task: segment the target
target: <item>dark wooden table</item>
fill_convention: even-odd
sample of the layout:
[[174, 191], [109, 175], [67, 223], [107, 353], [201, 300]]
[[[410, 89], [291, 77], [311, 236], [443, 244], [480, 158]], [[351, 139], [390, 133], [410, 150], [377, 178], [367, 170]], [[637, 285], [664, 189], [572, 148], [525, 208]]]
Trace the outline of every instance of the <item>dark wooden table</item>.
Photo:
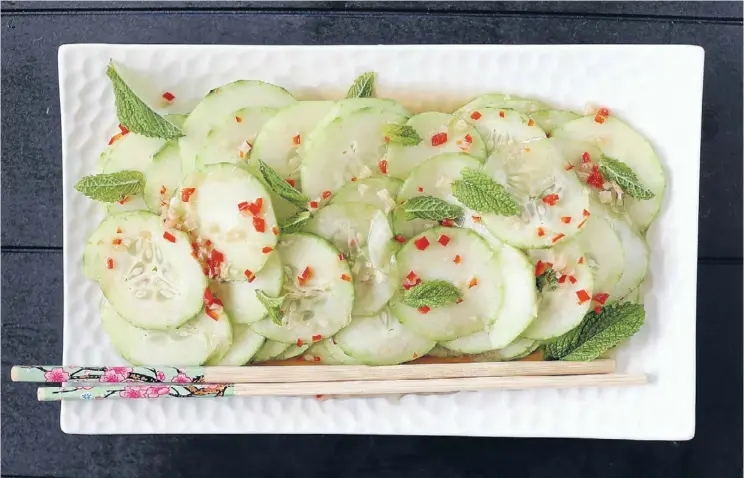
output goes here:
[[[165, 3], [2, 2], [2, 476], [73, 477], [212, 476], [216, 475], [385, 477], [389, 476], [602, 478], [607, 477], [742, 477], [742, 4], [737, 2], [665, 3], [410, 3], [210, 3], [175, 2]], [[681, 443], [575, 440], [333, 436], [67, 436], [59, 430], [59, 406], [34, 402], [34, 385], [9, 384], [9, 365], [60, 362], [62, 343], [62, 202], [57, 49], [60, 44], [80, 42], [125, 43], [324, 44], [427, 43], [601, 43], [694, 44], [704, 46], [706, 55], [699, 228], [698, 312], [697, 437]]]

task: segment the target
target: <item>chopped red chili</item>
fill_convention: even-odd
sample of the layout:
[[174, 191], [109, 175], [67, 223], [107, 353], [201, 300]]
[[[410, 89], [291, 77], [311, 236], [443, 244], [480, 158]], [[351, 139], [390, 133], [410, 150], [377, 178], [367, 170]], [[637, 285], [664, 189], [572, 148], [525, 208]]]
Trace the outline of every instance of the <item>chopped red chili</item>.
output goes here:
[[313, 275], [313, 271], [311, 267], [307, 266], [303, 271], [299, 277], [298, 275], [298, 284], [300, 285], [304, 285], [308, 282], [307, 281], [311, 279]]
[[406, 278], [409, 282], [413, 282], [418, 278], [417, 274], [413, 271], [409, 271], [408, 276], [407, 274]]
[[346, 259], [344, 255], [344, 254], [339, 253], [341, 254], [338, 254], [338, 259], [342, 261]]
[[565, 217], [561, 217], [561, 221], [566, 224], [570, 224], [572, 220], [572, 217], [570, 216], [563, 216]]
[[205, 308], [205, 312], [212, 320], [217, 321], [219, 320], [219, 315], [217, 311], [213, 309], [207, 308]]
[[574, 167], [572, 164], [568, 163], [564, 166], [564, 168], [567, 172], [568, 171], [572, 170]]
[[163, 235], [163, 238], [172, 243], [174, 243], [176, 242], [176, 238], [174, 235], [167, 231], [165, 231]]
[[446, 227], [452, 227], [455, 225], [453, 220], [449, 218], [442, 220], [440, 223], [441, 226]]
[[114, 262], [112, 258], [108, 258], [106, 262], [107, 266], [108, 269], [110, 270], [114, 268]]
[[582, 256], [580, 256], [577, 261], [578, 264], [583, 264], [584, 262], [584, 257]]
[[561, 233], [560, 233], [556, 235], [551, 239], [552, 244], [553, 243], [555, 243], [564, 237], [565, 237], [565, 234]]
[[557, 194], [551, 194], [547, 195], [542, 198], [542, 202], [550, 206], [554, 206], [557, 202], [559, 199], [559, 195]]
[[443, 246], [448, 246], [446, 245], [450, 242], [450, 238], [447, 236], [443, 234], [438, 238], [438, 243], [439, 243]]
[[251, 271], [247, 269], [246, 269], [244, 273], [249, 283], [254, 281], [256, 277], [254, 273]]
[[596, 314], [600, 314], [602, 309], [602, 306], [600, 305], [598, 305], [594, 307], [594, 311]]
[[301, 338], [298, 338], [296, 342], [296, 344], [299, 348], [300, 347], [303, 345], [303, 342]]
[[471, 217], [475, 223], [481, 223], [481, 217], [476, 215], [475, 215]]
[[581, 158], [581, 162], [586, 164], [591, 162], [591, 157], [589, 152], [583, 152]]
[[453, 260], [454, 263], [456, 264], [460, 264], [462, 261], [462, 259], [460, 255], [456, 255]]
[[446, 132], [442, 132], [440, 133], [434, 134], [431, 139], [431, 143], [433, 147], [439, 146], [447, 142], [448, 138], [448, 136]]
[[414, 241], [415, 246], [417, 249], [422, 251], [426, 249], [430, 244], [426, 236], [422, 236], [422, 237]]
[[476, 287], [474, 286], [478, 285], [478, 279], [475, 277], [473, 277], [468, 283], [468, 287], [471, 288]]
[[130, 131], [128, 128], [121, 124], [118, 125], [122, 135], [125, 135], [129, 133]]
[[423, 192], [424, 190], [424, 188], [420, 186], [418, 186], [417, 189], [418, 192]]
[[176, 98], [171, 92], [165, 91], [167, 92], [163, 93], [162, 98], [163, 98], [167, 101], [171, 102], [172, 101]]
[[267, 254], [271, 253], [273, 250], [273, 248], [269, 246], [266, 246], [262, 248], [262, 253]]
[[527, 124], [528, 124], [528, 126], [532, 127], [530, 126], [534, 126], [535, 123], [533, 123], [535, 122], [531, 119], [530, 118]]
[[463, 299], [462, 298], [458, 298], [458, 301], [457, 299], [456, 304], [462, 303], [463, 301]]
[[260, 233], [264, 233], [265, 231], [266, 222], [263, 218], [254, 216], [252, 220], [255, 230]]
[[342, 273], [340, 277], [341, 279], [345, 281], [350, 282], [352, 281], [352, 278], [348, 275], [344, 273]]
[[381, 160], [380, 160], [378, 164], [380, 170], [382, 174], [387, 174], [388, 170], [387, 167], [388, 165], [387, 160], [383, 160], [385, 159]]
[[128, 202], [130, 198], [129, 196], [125, 196], [124, 198], [118, 201], [117, 202], [121, 205], [123, 205]]
[[565, 283], [568, 277], [567, 275], [563, 275], [558, 279], [558, 283], [561, 284]]
[[112, 242], [113, 245], [121, 245], [122, 243], [122, 239], [120, 238], [114, 238]]
[[481, 112], [475, 111], [469, 116], [474, 120], [479, 120], [482, 116]]
[[574, 276], [570, 275], [568, 277], [569, 282], [572, 282], [570, 283], [574, 284], [578, 281], [577, 280]]
[[294, 179], [289, 179], [289, 177], [286, 181], [290, 186], [295, 187], [295, 183], [296, 184]]
[[181, 193], [181, 200], [184, 202], [189, 202], [190, 198], [191, 195], [195, 192], [195, 188], [182, 188]]
[[604, 179], [601, 173], [595, 164], [592, 171], [586, 180], [587, 184], [597, 189], [603, 189]]
[[499, 114], [500, 117], [503, 118], [505, 117], [505, 115], [504, 111], [500, 111]]
[[319, 201], [311, 201], [310, 203], [310, 207], [313, 208], [318, 208], [319, 203], [317, 202]]
[[317, 334], [312, 336], [312, 341], [315, 342], [322, 340], [322, 336], [321, 334]]
[[407, 242], [406, 238], [401, 235], [396, 235], [394, 238], [397, 242], [402, 244]]
[[279, 228], [275, 225], [276, 226], [272, 226], [272, 231], [275, 236], [278, 236], [280, 232]]
[[603, 305], [604, 305], [607, 300], [609, 297], [609, 293], [598, 293], [594, 295], [593, 299], [597, 302]]
[[609, 110], [609, 109], [605, 107], [598, 108], [597, 115], [607, 117], [610, 115]]
[[243, 121], [242, 117], [236, 116], [235, 119], [237, 123], [241, 123]]
[[537, 235], [541, 237], [545, 235], [545, 232], [543, 227], [538, 227], [537, 230]]
[[591, 299], [591, 298], [587, 292], [583, 289], [577, 291], [576, 294], [579, 300], [579, 304], [582, 304]]
[[464, 141], [468, 143], [472, 143], [473, 141], [473, 140], [472, 136], [468, 133], [467, 133], [464, 138]]
[[596, 115], [594, 119], [595, 122], [601, 124], [605, 122], [605, 117], [600, 115]]
[[419, 313], [424, 314], [426, 314], [432, 309], [428, 306], [423, 306], [418, 308]]
[[331, 196], [332, 192], [327, 190], [322, 193], [322, 199], [327, 199]]
[[547, 268], [547, 263], [544, 262], [540, 260], [538, 260], [535, 266], [535, 277], [538, 277], [542, 275], [546, 272]]
[[301, 143], [301, 138], [300, 134], [298, 134], [293, 137], [292, 141], [294, 145], [300, 145]]
[[111, 145], [120, 139], [121, 139], [123, 135], [120, 133], [118, 133], [113, 136], [110, 139], [108, 143], [108, 145]]
[[357, 181], [357, 177], [352, 177], [351, 180], [351, 182], [355, 182]]

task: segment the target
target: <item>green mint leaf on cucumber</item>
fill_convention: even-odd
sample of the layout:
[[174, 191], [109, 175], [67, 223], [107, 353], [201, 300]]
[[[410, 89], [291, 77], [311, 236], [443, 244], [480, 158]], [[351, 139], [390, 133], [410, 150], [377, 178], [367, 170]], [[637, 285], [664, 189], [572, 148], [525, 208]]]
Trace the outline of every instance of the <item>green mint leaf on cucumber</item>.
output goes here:
[[356, 78], [347, 93], [346, 98], [357, 98], [372, 97], [374, 92], [374, 82], [375, 72], [366, 72]]
[[602, 155], [599, 167], [599, 170], [605, 180], [616, 183], [622, 190], [627, 195], [637, 199], [650, 199], [654, 197], [654, 193], [642, 185], [634, 171], [624, 163], [608, 156]]
[[149, 137], [160, 138], [167, 140], [175, 139], [183, 136], [182, 130], [155, 112], [142, 101], [136, 95], [124, 81], [118, 73], [113, 63], [109, 63], [106, 73], [111, 80], [114, 92], [118, 121], [130, 131], [139, 134]]
[[145, 182], [145, 177], [141, 172], [125, 170], [114, 173], [86, 176], [79, 180], [75, 185], [75, 189], [90, 198], [97, 201], [111, 203], [124, 200], [127, 196], [132, 196], [141, 192]]
[[589, 361], [593, 360], [635, 334], [643, 324], [645, 317], [644, 305], [627, 302], [620, 304], [614, 304], [603, 308], [599, 314], [593, 311], [589, 312], [578, 326], [569, 332], [546, 344], [544, 348], [545, 358], [549, 360], [578, 361]]
[[395, 144], [405, 146], [415, 146], [421, 143], [422, 139], [418, 134], [414, 128], [408, 125], [390, 124], [386, 124], [383, 128], [383, 132], [387, 140], [391, 144]]
[[512, 216], [520, 214], [520, 208], [505, 188], [483, 173], [471, 168], [464, 168], [461, 174], [462, 178], [452, 182], [452, 190], [455, 197], [468, 208], [480, 213], [493, 213], [505, 216]]
[[292, 233], [301, 231], [304, 227], [307, 222], [311, 219], [311, 214], [307, 211], [302, 211], [288, 218], [280, 225], [280, 229], [281, 233]]
[[399, 206], [404, 213], [407, 220], [420, 219], [439, 221], [447, 219], [454, 219], [462, 217], [464, 213], [462, 208], [435, 197], [429, 196], [417, 196], [406, 201], [403, 205]]
[[545, 289], [550, 290], [556, 290], [558, 287], [558, 279], [555, 270], [552, 268], [548, 268], [545, 272], [536, 278], [536, 287], [539, 292], [543, 292]]
[[411, 288], [403, 293], [400, 299], [402, 303], [409, 306], [418, 308], [423, 307], [435, 308], [456, 303], [462, 296], [461, 291], [451, 283], [443, 280], [434, 280], [425, 282]]
[[259, 166], [259, 170], [263, 178], [274, 193], [291, 202], [297, 206], [303, 208], [307, 208], [307, 204], [309, 200], [306, 196], [292, 186], [269, 166], [265, 162], [258, 160]]
[[269, 318], [277, 325], [281, 325], [283, 313], [282, 314], [281, 308], [285, 298], [285, 296], [281, 296], [276, 298], [268, 296], [261, 290], [255, 290], [256, 297], [267, 310]]

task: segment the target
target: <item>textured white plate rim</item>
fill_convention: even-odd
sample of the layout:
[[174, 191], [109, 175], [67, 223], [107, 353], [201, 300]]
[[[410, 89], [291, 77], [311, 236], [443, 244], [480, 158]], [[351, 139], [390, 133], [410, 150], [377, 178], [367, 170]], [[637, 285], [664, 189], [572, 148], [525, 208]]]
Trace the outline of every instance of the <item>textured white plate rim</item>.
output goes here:
[[[579, 111], [586, 101], [605, 103], [650, 139], [661, 156], [669, 179], [663, 212], [648, 234], [653, 253], [651, 267], [652, 297], [647, 296], [647, 323], [641, 333], [617, 353], [620, 371], [650, 373], [651, 384], [627, 389], [589, 389], [462, 393], [444, 396], [408, 396], [401, 399], [360, 399], [319, 401], [309, 398], [274, 398], [141, 402], [62, 403], [61, 424], [63, 432], [84, 434], [191, 433], [299, 433], [444, 435], [615, 438], [650, 440], [687, 440], [695, 434], [695, 321], [700, 132], [704, 49], [689, 45], [382, 45], [295, 46], [131, 45], [78, 44], [59, 47], [60, 98], [62, 114], [65, 305], [63, 362], [95, 365], [90, 357], [111, 357], [110, 347], [91, 318], [97, 313], [99, 296], [81, 278], [80, 261], [85, 236], [101, 216], [71, 188], [78, 178], [93, 171], [95, 159], [116, 122], [104, 68], [109, 57], [128, 67], [143, 69], [152, 57], [176, 67], [194, 60], [210, 65], [213, 71], [198, 72], [191, 100], [234, 75], [271, 80], [303, 95], [330, 82], [333, 89], [319, 93], [323, 97], [339, 97], [355, 74], [372, 69], [378, 73], [380, 95], [399, 93], [401, 85], [452, 88], [452, 75], [473, 94], [494, 91], [533, 95]], [[100, 106], [101, 121], [91, 121], [85, 115], [92, 105]], [[330, 78], [314, 71], [325, 60]], [[658, 277], [674, 277], [674, 288], [670, 287]], [[448, 60], [432, 66], [431, 58]], [[575, 74], [576, 68], [584, 68], [584, 76]], [[540, 74], [519, 77], [523, 71]], [[458, 69], [451, 68], [451, 62], [461, 62]], [[678, 228], [686, 234], [670, 234]], [[559, 84], [565, 78], [572, 86]], [[426, 98], [415, 98], [425, 106]], [[658, 304], [665, 305], [663, 317]]]

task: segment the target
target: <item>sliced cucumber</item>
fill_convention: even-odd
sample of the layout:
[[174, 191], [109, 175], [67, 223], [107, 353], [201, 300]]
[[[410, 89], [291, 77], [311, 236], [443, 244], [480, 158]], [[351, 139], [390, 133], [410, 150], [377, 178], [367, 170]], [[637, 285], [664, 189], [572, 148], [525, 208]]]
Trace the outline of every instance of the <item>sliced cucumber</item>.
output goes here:
[[354, 178], [363, 178], [378, 174], [385, 170], [380, 163], [385, 157], [386, 145], [383, 127], [390, 123], [400, 124], [407, 120], [405, 116], [378, 108], [363, 108], [334, 119], [321, 130], [314, 133], [302, 154], [301, 176], [302, 190], [309, 198], [320, 198], [325, 191], [334, 192]]
[[486, 326], [485, 330], [472, 335], [463, 337], [440, 344], [445, 347], [461, 353], [475, 354], [506, 347], [511, 343], [529, 326], [536, 316], [538, 308], [538, 298], [535, 287], [534, 265], [521, 251], [504, 244], [498, 251], [498, 258], [502, 276], [509, 279], [504, 281], [504, 302], [496, 320], [493, 324]]
[[[417, 309], [398, 302], [393, 305], [393, 311], [403, 325], [432, 340], [445, 341], [479, 332], [496, 320], [503, 303], [503, 281], [500, 264], [497, 259], [497, 255], [479, 235], [471, 230], [456, 228], [435, 227], [429, 229], [404, 245], [397, 255], [399, 275], [399, 283], [403, 283], [411, 271], [423, 281], [434, 280], [445, 280], [461, 290], [463, 302], [456, 304], [433, 308], [424, 314]], [[429, 244], [424, 250], [419, 250], [416, 241], [425, 237]], [[443, 234], [450, 239], [444, 247], [439, 241]]]
[[540, 347], [540, 342], [528, 339], [517, 339], [512, 343], [498, 351], [498, 352], [502, 361], [517, 360], [526, 357]]
[[326, 339], [315, 344], [308, 349], [302, 358], [310, 362], [318, 362], [324, 365], [360, 365], [362, 362], [348, 355], [335, 343], [334, 339]]
[[610, 116], [606, 118], [603, 123], [596, 122], [593, 117], [584, 117], [567, 123], [553, 132], [554, 137], [575, 141], [589, 143], [600, 149], [603, 154], [624, 163], [633, 170], [640, 182], [654, 194], [653, 198], [645, 200], [634, 199], [627, 195], [623, 196], [624, 209], [641, 231], [645, 231], [658, 213], [663, 199], [666, 184], [663, 168], [657, 156], [649, 142], [641, 135], [620, 120]]
[[272, 360], [290, 348], [290, 344], [270, 340], [266, 340], [262, 346], [256, 353], [251, 360], [251, 362], [264, 362]]
[[196, 168], [202, 168], [209, 164], [224, 163], [240, 163], [247, 160], [251, 150], [251, 146], [264, 125], [275, 115], [278, 110], [274, 108], [262, 107], [264, 108], [246, 108], [235, 111], [232, 115], [213, 127], [206, 136], [203, 145], [196, 158]]
[[[108, 151], [104, 153], [106, 157], [102, 172], [108, 174], [126, 170], [141, 171], [144, 175], [148, 171], [154, 156], [163, 146], [165, 141], [158, 138], [151, 138], [129, 132], [111, 145]], [[148, 210], [143, 193], [126, 198], [123, 203], [106, 203], [106, 211], [111, 214], [127, 211]]]
[[179, 186], [181, 176], [180, 172], [181, 164], [180, 149], [177, 140], [173, 140], [166, 143], [153, 157], [151, 162], [146, 169], [146, 181], [143, 192], [145, 201], [150, 211], [159, 215], [165, 207], [169, 204], [171, 198], [175, 193]]
[[236, 324], [247, 324], [261, 320], [267, 315], [267, 311], [260, 301], [256, 298], [255, 291], [260, 290], [272, 297], [280, 295], [284, 279], [283, 269], [278, 254], [271, 254], [263, 268], [255, 274], [255, 278], [251, 281], [233, 281], [225, 282], [211, 281], [210, 288], [222, 301], [226, 310]]
[[[483, 222], [490, 232], [503, 241], [513, 246], [521, 248], [544, 248], [569, 239], [580, 231], [585, 212], [589, 207], [589, 196], [574, 175], [563, 167], [564, 163], [562, 155], [550, 140], [540, 140], [524, 144], [514, 145], [497, 148], [486, 163], [484, 172], [503, 185], [520, 207], [522, 214], [515, 216], [503, 216], [495, 214], [482, 214]], [[550, 206], [550, 197], [555, 199]]]
[[530, 251], [530, 255], [535, 262], [539, 260], [553, 264], [554, 271], [569, 277], [554, 290], [545, 287], [540, 295], [539, 305], [537, 317], [527, 329], [523, 332], [522, 337], [537, 340], [547, 340], [562, 335], [577, 326], [582, 320], [592, 304], [591, 300], [580, 300], [580, 296], [591, 297], [594, 289], [594, 280], [592, 271], [586, 261], [579, 263], [579, 258], [584, 256], [584, 252], [573, 242], [568, 242], [550, 249], [544, 249]]
[[475, 126], [484, 142], [489, 153], [501, 146], [533, 141], [546, 138], [545, 132], [526, 115], [515, 110], [487, 108], [478, 109], [480, 116], [474, 118], [470, 115], [462, 116], [466, 121]]
[[188, 114], [168, 114], [163, 117], [173, 124], [180, 128], [182, 128], [184, 123], [188, 116]]
[[[406, 179], [398, 192], [396, 199], [397, 204], [417, 196], [432, 196], [460, 206], [464, 207], [454, 196], [452, 192], [452, 182], [461, 177], [462, 170], [466, 168], [479, 169], [482, 165], [478, 159], [466, 153], [449, 153], [432, 157], [412, 170], [410, 176]], [[407, 220], [402, 209], [396, 209], [393, 215], [395, 233], [408, 238], [420, 233], [429, 228], [437, 225], [436, 221], [421, 219]]]
[[426, 338], [403, 326], [387, 308], [372, 316], [355, 316], [350, 325], [339, 332], [335, 337], [337, 345], [348, 355], [368, 365], [393, 365], [413, 360], [426, 354], [434, 347], [435, 342]]
[[250, 162], [254, 163], [260, 160], [268, 165], [284, 178], [299, 179], [299, 170], [301, 159], [298, 153], [299, 148], [319, 122], [331, 112], [335, 104], [329, 101], [300, 101], [278, 111], [276, 115], [265, 124], [256, 138], [251, 151]]
[[265, 341], [264, 337], [253, 332], [251, 328], [244, 324], [239, 324], [232, 322], [233, 339], [232, 344], [229, 349], [216, 365], [229, 366], [239, 366], [244, 365], [250, 361], [256, 353], [263, 345]]
[[[623, 247], [620, 239], [600, 207], [595, 206], [591, 208], [592, 214], [585, 225], [584, 230], [576, 239], [578, 246], [584, 251], [585, 259], [592, 269], [594, 274], [594, 294], [611, 293], [622, 276], [626, 261]], [[621, 298], [611, 295], [609, 299], [613, 301]]]
[[229, 347], [232, 334], [228, 318], [224, 314], [216, 321], [201, 313], [173, 331], [158, 331], [139, 328], [122, 318], [108, 302], [104, 300], [101, 313], [102, 325], [112, 344], [125, 359], [135, 365], [194, 366], [204, 364], [213, 356], [222, 354], [226, 349], [225, 344]]
[[617, 234], [620, 240], [624, 254], [624, 267], [619, 281], [615, 284], [610, 293], [610, 302], [616, 301], [626, 296], [636, 290], [643, 281], [646, 275], [649, 264], [649, 248], [642, 236], [634, 227], [626, 221], [620, 218], [611, 218], [610, 222], [614, 230]]
[[[282, 294], [286, 296], [283, 308], [284, 312], [281, 325], [277, 325], [269, 318], [250, 324], [254, 331], [272, 340], [287, 343], [296, 343], [298, 339], [305, 343], [312, 343], [313, 338], [330, 337], [350, 322], [354, 298], [354, 285], [349, 281], [351, 274], [347, 261], [338, 259], [340, 252], [332, 244], [315, 235], [303, 233], [283, 235], [276, 247], [288, 278], [284, 284]], [[301, 286], [297, 279], [309, 266], [311, 274]]]
[[331, 198], [330, 204], [347, 203], [362, 203], [370, 205], [379, 209], [386, 214], [390, 213], [395, 207], [395, 197], [402, 183], [400, 180], [388, 177], [372, 177], [351, 182], [340, 188]]
[[[484, 161], [486, 157], [486, 147], [476, 128], [460, 118], [449, 114], [436, 112], [425, 112], [412, 117], [405, 123], [414, 129], [423, 140], [416, 146], [406, 146], [390, 143], [387, 152], [387, 161], [388, 175], [403, 179], [417, 166], [433, 156], [446, 153], [458, 153], [465, 152]], [[438, 141], [434, 140], [435, 134]]]
[[[90, 237], [84, 255], [84, 269], [88, 277], [98, 281], [107, 299], [118, 313], [125, 319], [138, 327], [161, 330], [177, 328], [196, 315], [203, 306], [203, 296], [207, 283], [200, 264], [193, 256], [189, 238], [186, 234], [175, 229], [164, 230], [159, 216], [146, 212], [127, 212], [106, 217]], [[167, 240], [164, 236], [173, 238], [174, 242]]]
[[475, 111], [482, 112], [482, 108], [508, 109], [512, 109], [527, 113], [533, 113], [541, 110], [550, 109], [548, 105], [538, 100], [503, 94], [494, 93], [479, 96], [465, 105], [454, 113], [460, 115], [470, 114]]
[[295, 344], [293, 345], [289, 345], [284, 351], [273, 358], [272, 360], [276, 360], [278, 361], [291, 359], [303, 354], [310, 346], [309, 344], [304, 344], [300, 346]]
[[251, 80], [239, 80], [217, 88], [209, 92], [206, 96], [194, 109], [183, 124], [182, 130], [186, 136], [180, 142], [182, 157], [182, 175], [188, 175], [194, 170], [196, 158], [203, 146], [208, 134], [212, 128], [232, 117], [235, 111], [244, 108], [282, 108], [296, 102], [295, 98], [283, 88], [259, 81]]
[[540, 128], [542, 128], [549, 136], [557, 128], [573, 120], [580, 118], [580, 115], [568, 110], [542, 110], [529, 114], [530, 118], [534, 120]]
[[463, 354], [454, 351], [440, 345], [435, 345], [427, 354], [427, 356], [441, 358], [447, 358], [462, 357]]
[[[183, 180], [182, 188], [193, 188], [194, 192], [188, 197], [188, 201], [184, 203], [182, 195], [177, 195], [174, 207], [176, 216], [183, 218], [185, 227], [203, 240], [210, 240], [215, 250], [223, 254], [225, 263], [220, 269], [218, 278], [224, 280], [247, 280], [247, 271], [255, 273], [261, 270], [276, 245], [277, 237], [271, 230], [277, 225], [269, 195], [261, 182], [247, 171], [233, 164], [220, 163], [206, 166], [201, 170], [193, 173]], [[239, 210], [239, 205], [245, 202], [252, 203], [262, 198], [261, 217], [263, 221], [263, 232], [255, 224], [253, 218]]]
[[384, 213], [373, 206], [361, 203], [348, 203], [344, 204], [329, 204], [318, 211], [305, 227], [305, 231], [327, 239], [345, 256], [354, 278], [355, 301], [353, 311], [353, 315], [371, 315], [380, 310], [394, 294], [397, 288], [397, 283], [394, 272], [395, 263], [393, 257], [395, 250], [392, 231]]

